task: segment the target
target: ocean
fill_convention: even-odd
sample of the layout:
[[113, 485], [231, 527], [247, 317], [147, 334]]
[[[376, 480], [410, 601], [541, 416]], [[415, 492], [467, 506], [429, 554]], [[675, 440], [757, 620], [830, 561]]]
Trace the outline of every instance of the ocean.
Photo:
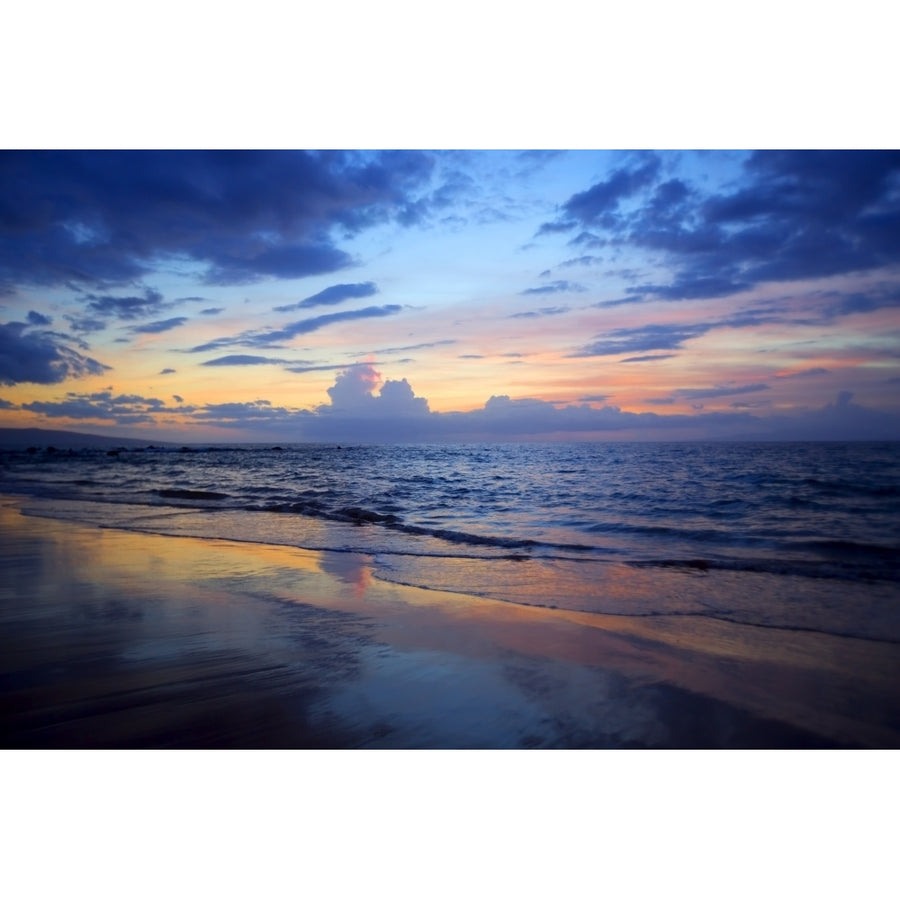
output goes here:
[[341, 569], [341, 554], [363, 554], [374, 579], [524, 605], [616, 616], [713, 619], [762, 628], [808, 631], [896, 644], [900, 637], [900, 443], [516, 443], [512, 444], [202, 446], [107, 450], [48, 448], [0, 452], [0, 492], [18, 497], [26, 514], [143, 533], [268, 544], [324, 551], [336, 571]]

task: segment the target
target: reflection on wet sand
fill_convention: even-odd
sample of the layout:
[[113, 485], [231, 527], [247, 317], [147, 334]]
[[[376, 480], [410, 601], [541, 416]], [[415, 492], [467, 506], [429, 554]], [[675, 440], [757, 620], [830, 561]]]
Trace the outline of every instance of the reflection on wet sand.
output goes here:
[[433, 590], [413, 589], [375, 579], [371, 559], [358, 555], [102, 530], [26, 516], [9, 504], [0, 507], [4, 580], [0, 590], [0, 745], [10, 747], [557, 747], [900, 746], [896, 644], [751, 626], [693, 616], [642, 618], [537, 608]]

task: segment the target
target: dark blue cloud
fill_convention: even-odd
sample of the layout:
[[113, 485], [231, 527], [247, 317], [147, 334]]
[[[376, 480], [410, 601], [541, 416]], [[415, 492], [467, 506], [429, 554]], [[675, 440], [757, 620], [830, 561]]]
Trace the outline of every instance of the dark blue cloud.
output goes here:
[[67, 314], [63, 316], [69, 323], [69, 327], [72, 332], [76, 334], [87, 334], [104, 330], [107, 328], [108, 324], [106, 320], [91, 316], [75, 316]]
[[205, 255], [212, 263], [203, 280], [210, 285], [251, 284], [267, 277], [293, 279], [333, 272], [350, 266], [353, 260], [347, 253], [325, 243], [303, 244], [294, 243], [276, 246], [256, 247], [251, 255], [245, 256], [237, 248], [233, 251], [210, 248]]
[[565, 268], [591, 266], [601, 262], [602, 258], [592, 255], [584, 255], [582, 256], [568, 259], [559, 264], [561, 268]]
[[6, 324], [0, 323], [0, 384], [11, 385], [20, 383], [55, 384], [70, 378], [75, 378], [93, 374], [101, 374], [110, 368], [95, 360], [85, 356], [68, 346], [60, 336], [48, 331], [31, 331], [26, 323], [12, 322]]
[[621, 306], [647, 302], [647, 298], [634, 295], [607, 301], [601, 301], [590, 305], [595, 308], [615, 308]]
[[640, 295], [649, 294], [659, 299], [670, 300], [702, 299], [728, 296], [750, 288], [752, 283], [738, 280], [729, 273], [709, 275], [701, 269], [694, 269], [681, 272], [674, 282], [668, 285], [641, 284], [633, 293]]
[[38, 326], [48, 326], [52, 324], [52, 319], [33, 310], [27, 314], [28, 324]]
[[869, 287], [864, 291], [842, 292], [833, 291], [821, 292], [817, 295], [823, 299], [822, 315], [827, 318], [833, 318], [848, 315], [871, 312], [879, 309], [896, 307], [900, 306], [900, 290], [894, 284], [877, 284]]
[[193, 419], [207, 424], [227, 428], [241, 428], [249, 425], [255, 428], [266, 427], [276, 427], [280, 425], [289, 425], [296, 428], [300, 421], [313, 415], [306, 411], [294, 411], [272, 405], [270, 401], [261, 399], [257, 401], [210, 404], [193, 412]]
[[[635, 327], [614, 329], [596, 336], [595, 340], [569, 355], [574, 357], [619, 355], [625, 353], [638, 354], [620, 362], [638, 362], [668, 357], [654, 354], [651, 358], [643, 355], [653, 351], [669, 351], [682, 349], [686, 341], [699, 337], [715, 329], [723, 328], [738, 329], [773, 324], [791, 324], [816, 325], [827, 324], [833, 317], [833, 311], [827, 307], [806, 315], [790, 314], [785, 309], [785, 301], [767, 301], [756, 306], [740, 309], [728, 315], [712, 320], [689, 323], [656, 324], [650, 323]], [[626, 301], [612, 301], [607, 303], [592, 304], [596, 307], [616, 306]]]
[[332, 324], [368, 318], [378, 318], [397, 314], [402, 310], [402, 306], [394, 303], [381, 306], [372, 306], [361, 309], [322, 315], [297, 321], [279, 329], [259, 334], [252, 339], [253, 344], [266, 345], [285, 341], [297, 336], [315, 331]]
[[284, 312], [323, 305], [335, 305], [349, 299], [356, 299], [368, 297], [377, 293], [377, 286], [372, 282], [352, 284], [338, 284], [327, 288], [297, 303], [275, 307], [275, 311]]
[[130, 425], [154, 421], [154, 415], [167, 410], [165, 402], [156, 398], [146, 398], [135, 395], [123, 395], [113, 396], [110, 391], [87, 394], [80, 394], [69, 392], [66, 399], [61, 401], [37, 401], [23, 404], [20, 408], [52, 418], [99, 419], [121, 425]]
[[[409, 226], [426, 224], [435, 215], [439, 216], [449, 208], [469, 194], [478, 194], [478, 186], [473, 178], [458, 168], [450, 168], [444, 173], [443, 180], [434, 190], [423, 194], [418, 199], [408, 202], [398, 218], [401, 224]], [[477, 217], [483, 221], [489, 221], [506, 218], [499, 210], [488, 208], [481, 211]], [[443, 221], [463, 225], [467, 224], [465, 219], [452, 215], [444, 217]]]
[[664, 325], [660, 324], [651, 324], [630, 328], [615, 329], [569, 355], [575, 357], [601, 356], [637, 353], [659, 350], [674, 350], [681, 349], [686, 341], [701, 336], [715, 326], [706, 323]]
[[616, 244], [663, 254], [674, 274], [671, 283], [635, 285], [634, 293], [670, 300], [728, 296], [766, 282], [814, 278], [864, 271], [900, 263], [900, 151], [758, 151], [746, 159], [741, 180], [734, 189], [714, 195], [702, 194], [699, 188], [678, 179], [661, 180], [661, 167], [651, 159], [641, 164], [619, 168], [606, 180], [569, 198], [552, 228], [591, 228], [593, 232], [582, 231], [574, 242], [590, 247], [598, 231]]
[[133, 320], [157, 313], [173, 304], [166, 302], [160, 292], [147, 287], [142, 295], [130, 295], [124, 296], [87, 294], [80, 298], [87, 301], [85, 305], [90, 312], [100, 316], [125, 320]]
[[539, 235], [558, 233], [569, 231], [576, 227], [576, 223], [569, 221], [556, 221], [542, 224], [537, 233]]
[[172, 368], [165, 368], [159, 373], [160, 375], [175, 374], [176, 370]]
[[145, 333], [154, 334], [166, 332], [182, 325], [189, 320], [187, 317], [174, 317], [170, 319], [154, 321], [130, 328], [132, 333]]
[[582, 285], [565, 280], [557, 280], [548, 285], [524, 290], [520, 292], [523, 295], [540, 295], [569, 292], [583, 292], [585, 289]]
[[138, 281], [163, 259], [186, 258], [204, 266], [207, 283], [246, 283], [263, 277], [293, 278], [339, 270], [352, 261], [335, 243], [335, 234], [350, 235], [387, 221], [422, 221], [439, 201], [431, 187], [435, 158], [423, 152], [157, 151], [17, 151], [0, 154], [0, 284], [8, 292], [23, 284], [107, 286]]
[[613, 227], [617, 218], [616, 213], [621, 202], [654, 182], [660, 170], [660, 161], [658, 157], [650, 155], [637, 167], [624, 167], [614, 170], [608, 178], [585, 191], [573, 195], [563, 206], [565, 220], [584, 225], [600, 224], [605, 227]]
[[[602, 248], [608, 245], [608, 241], [590, 232], [582, 231], [574, 238], [567, 243], [571, 246], [583, 248], [594, 249]], [[544, 226], [541, 230], [543, 231], [548, 226]], [[570, 227], [575, 227], [573, 223]], [[556, 229], [559, 230], [568, 230], [566, 229]]]
[[271, 348], [280, 346], [297, 336], [315, 331], [332, 324], [367, 318], [378, 318], [397, 314], [404, 308], [396, 303], [387, 305], [367, 307], [362, 309], [326, 314], [297, 321], [278, 329], [244, 332], [236, 337], [220, 338], [192, 348], [189, 352], [205, 352], [231, 346], [242, 346], [260, 348]]

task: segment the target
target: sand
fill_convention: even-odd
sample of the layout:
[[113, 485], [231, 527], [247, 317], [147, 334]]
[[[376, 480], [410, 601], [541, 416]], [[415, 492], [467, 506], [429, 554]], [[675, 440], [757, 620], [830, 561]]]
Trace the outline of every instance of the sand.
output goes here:
[[783, 748], [900, 747], [898, 647], [892, 643], [753, 627], [697, 617], [644, 619], [525, 607], [506, 602], [382, 582], [373, 576], [372, 561], [361, 555], [118, 531], [23, 515], [15, 498], [0, 498], [0, 747], [9, 748]]

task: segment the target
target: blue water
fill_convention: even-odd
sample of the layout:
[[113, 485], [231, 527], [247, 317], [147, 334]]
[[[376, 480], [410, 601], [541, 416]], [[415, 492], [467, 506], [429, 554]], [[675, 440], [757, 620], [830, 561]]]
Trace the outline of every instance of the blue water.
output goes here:
[[616, 443], [383, 446], [245, 446], [175, 449], [48, 451], [0, 453], [0, 493], [24, 496], [26, 512], [113, 527], [217, 539], [255, 541], [317, 550], [365, 553], [379, 578], [508, 601], [619, 615], [706, 615], [763, 626], [822, 630], [880, 640], [900, 641], [900, 443], [842, 443], [628, 444]]

